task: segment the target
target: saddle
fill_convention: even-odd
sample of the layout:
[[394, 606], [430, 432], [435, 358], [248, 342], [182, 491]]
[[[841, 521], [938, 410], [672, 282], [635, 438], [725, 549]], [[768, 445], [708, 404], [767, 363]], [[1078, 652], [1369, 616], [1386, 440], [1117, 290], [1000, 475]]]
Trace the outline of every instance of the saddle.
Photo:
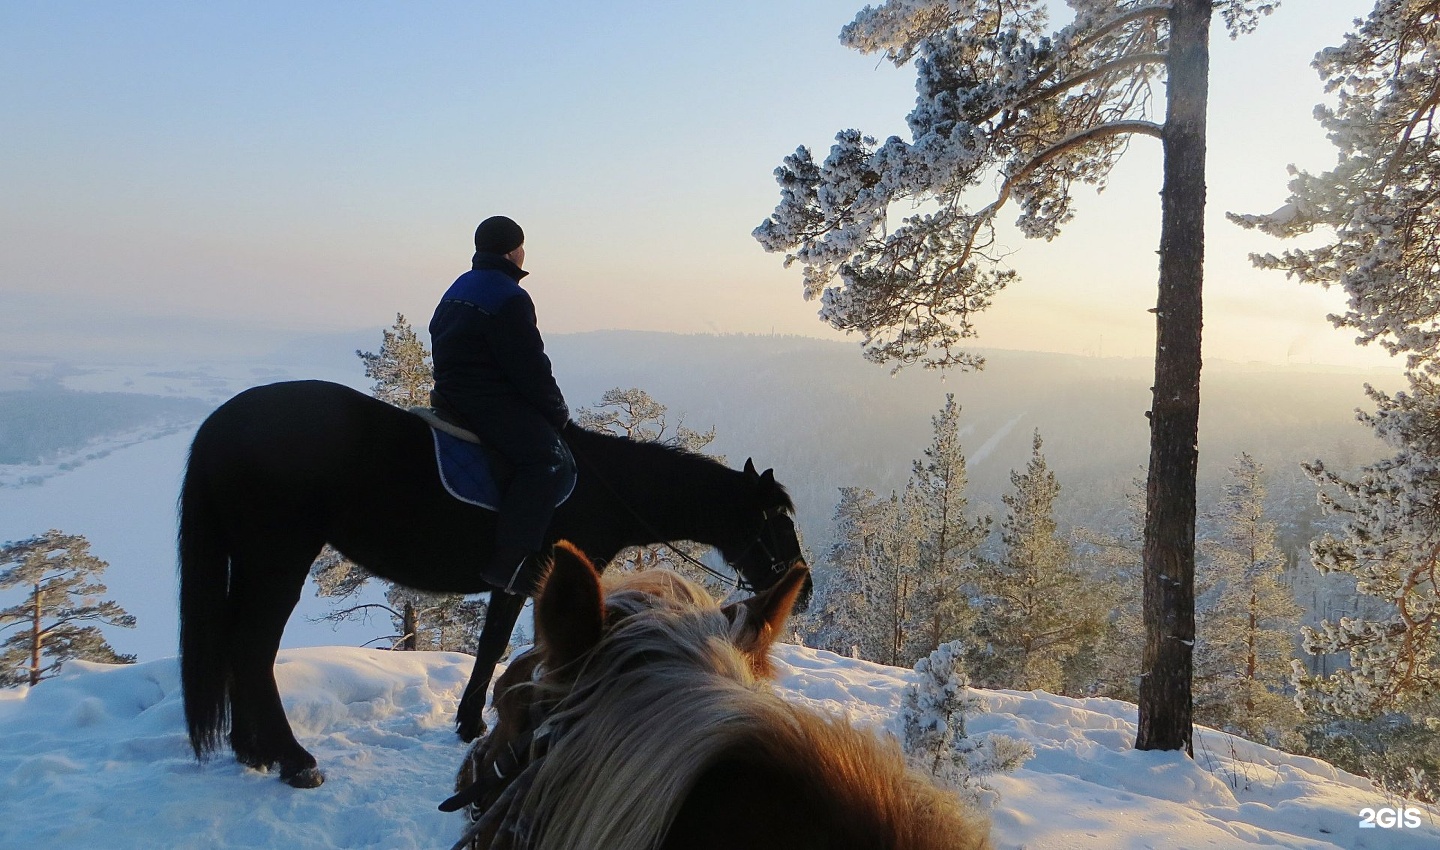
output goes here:
[[[492, 512], [497, 511], [501, 495], [511, 475], [509, 464], [504, 458], [484, 444], [476, 434], [445, 418], [433, 408], [410, 408], [410, 412], [424, 421], [431, 429], [438, 472], [443, 486], [453, 498]], [[572, 463], [571, 472], [556, 501], [557, 506], [564, 503], [574, 490], [577, 477]]]

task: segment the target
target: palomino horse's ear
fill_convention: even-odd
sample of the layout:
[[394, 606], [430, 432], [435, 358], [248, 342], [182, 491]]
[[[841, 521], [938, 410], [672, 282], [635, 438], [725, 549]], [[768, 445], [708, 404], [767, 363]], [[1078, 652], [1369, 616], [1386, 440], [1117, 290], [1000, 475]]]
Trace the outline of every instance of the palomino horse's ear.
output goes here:
[[735, 644], [749, 657], [753, 669], [761, 676], [770, 676], [769, 649], [780, 635], [809, 574], [808, 566], [798, 565], [791, 568], [776, 585], [748, 599], [733, 603], [722, 609], [732, 624], [740, 621], [741, 631], [735, 635]]
[[555, 545], [551, 569], [536, 600], [534, 613], [537, 642], [545, 651], [551, 670], [574, 661], [594, 647], [602, 638], [604, 622], [603, 596], [598, 573], [582, 552], [567, 541], [561, 541]]

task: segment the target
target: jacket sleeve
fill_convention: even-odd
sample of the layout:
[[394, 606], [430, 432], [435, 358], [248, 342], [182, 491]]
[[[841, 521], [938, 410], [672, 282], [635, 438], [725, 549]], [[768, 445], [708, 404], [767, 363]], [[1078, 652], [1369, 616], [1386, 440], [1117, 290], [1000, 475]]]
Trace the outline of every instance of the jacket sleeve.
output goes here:
[[506, 301], [495, 315], [492, 329], [493, 355], [511, 382], [524, 396], [557, 430], [563, 428], [569, 418], [569, 410], [553, 375], [551, 362], [545, 353], [533, 303], [529, 295], [523, 291]]

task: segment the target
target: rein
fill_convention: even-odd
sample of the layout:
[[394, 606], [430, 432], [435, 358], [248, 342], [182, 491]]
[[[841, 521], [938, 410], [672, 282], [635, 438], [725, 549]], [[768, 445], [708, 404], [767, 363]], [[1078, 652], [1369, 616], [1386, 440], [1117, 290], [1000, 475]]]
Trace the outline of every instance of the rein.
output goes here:
[[[720, 581], [733, 584], [737, 590], [751, 591], [755, 589], [754, 583], [736, 569], [734, 578], [717, 571], [681, 550], [668, 540], [643, 516], [629, 502], [586, 456], [586, 464], [592, 474], [611, 494], [615, 499], [641, 526], [644, 531], [659, 539], [660, 543], [680, 558]], [[772, 575], [778, 574], [781, 561], [764, 541], [764, 528], [770, 517], [770, 510], [762, 511], [761, 527], [756, 536], [741, 552], [742, 556], [758, 545], [770, 561], [769, 568]], [[579, 459], [585, 456], [583, 452], [576, 453], [573, 444], [567, 441], [573, 456]]]

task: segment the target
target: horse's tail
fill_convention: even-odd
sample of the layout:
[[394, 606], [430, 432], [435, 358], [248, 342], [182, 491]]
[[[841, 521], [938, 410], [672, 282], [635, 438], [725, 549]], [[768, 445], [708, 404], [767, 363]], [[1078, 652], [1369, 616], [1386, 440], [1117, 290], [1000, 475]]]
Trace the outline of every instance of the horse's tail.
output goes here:
[[180, 495], [178, 543], [180, 583], [180, 659], [184, 706], [190, 742], [197, 758], [203, 759], [219, 748], [228, 725], [227, 685], [230, 675], [230, 661], [227, 646], [227, 589], [229, 577], [229, 555], [219, 517], [206, 489], [204, 477], [196, 458], [196, 445], [192, 447]]

